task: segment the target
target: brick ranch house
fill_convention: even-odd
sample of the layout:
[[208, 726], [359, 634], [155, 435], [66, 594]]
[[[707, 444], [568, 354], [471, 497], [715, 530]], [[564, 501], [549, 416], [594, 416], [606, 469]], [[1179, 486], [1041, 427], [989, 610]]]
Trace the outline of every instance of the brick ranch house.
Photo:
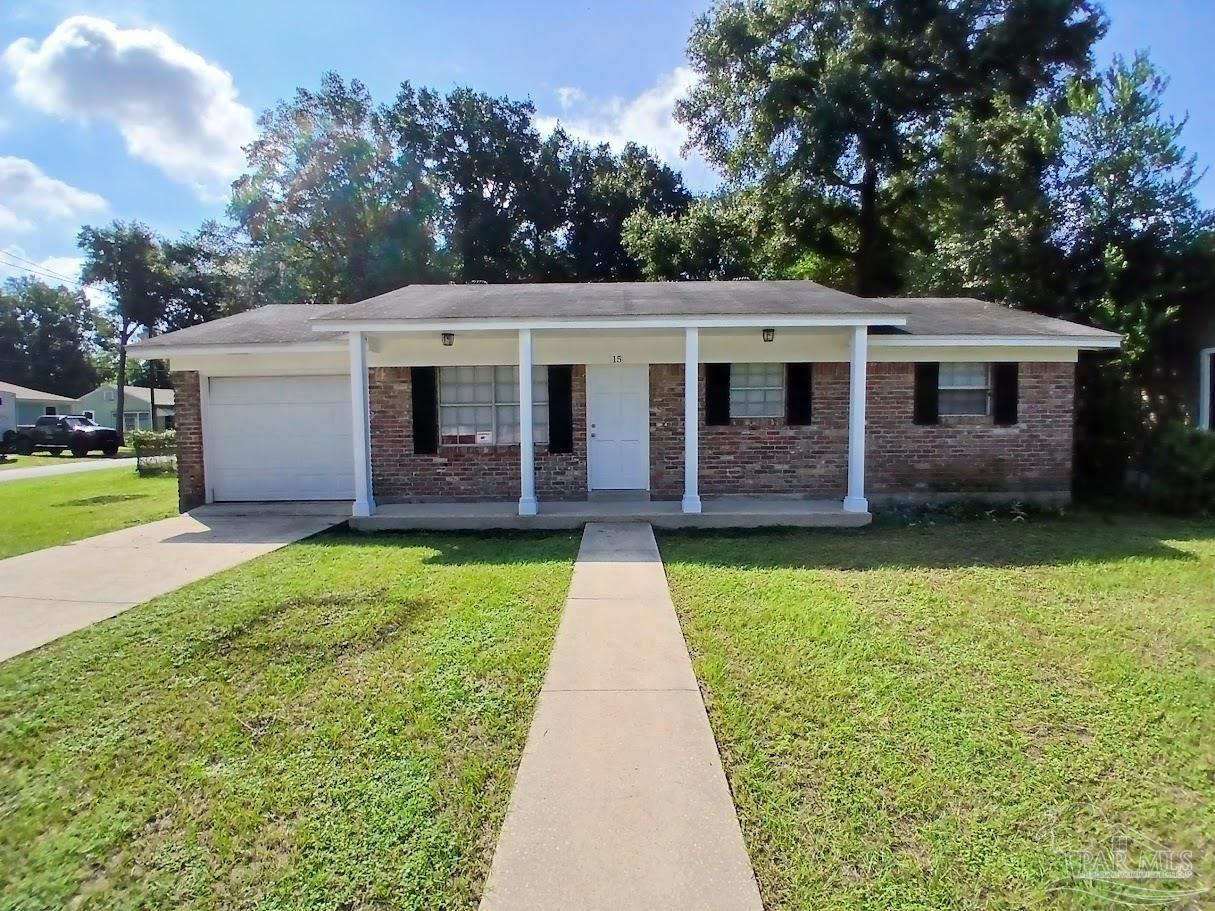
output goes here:
[[225, 501], [349, 500], [357, 527], [563, 526], [594, 518], [637, 517], [668, 524], [864, 524], [872, 503], [960, 496], [1064, 501], [1070, 496], [1075, 366], [1080, 350], [1118, 347], [1113, 333], [969, 299], [864, 299], [806, 281], [720, 282], [408, 286], [353, 305], [274, 305], [153, 338], [133, 348], [134, 355], [169, 360], [175, 389], [182, 507]]

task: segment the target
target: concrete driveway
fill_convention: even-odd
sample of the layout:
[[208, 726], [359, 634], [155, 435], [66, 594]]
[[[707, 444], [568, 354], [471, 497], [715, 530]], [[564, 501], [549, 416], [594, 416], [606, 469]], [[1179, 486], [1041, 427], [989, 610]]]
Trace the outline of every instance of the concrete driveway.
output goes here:
[[281, 506], [232, 508], [207, 507], [188, 514], [18, 556], [0, 561], [0, 662], [175, 589], [237, 565], [324, 530], [349, 517], [347, 504], [303, 504], [297, 509]]
[[134, 457], [121, 459], [65, 460], [60, 464], [38, 465], [26, 468], [12, 468], [0, 472], [0, 483], [27, 479], [70, 474], [123, 467], [134, 468], [137, 461]]

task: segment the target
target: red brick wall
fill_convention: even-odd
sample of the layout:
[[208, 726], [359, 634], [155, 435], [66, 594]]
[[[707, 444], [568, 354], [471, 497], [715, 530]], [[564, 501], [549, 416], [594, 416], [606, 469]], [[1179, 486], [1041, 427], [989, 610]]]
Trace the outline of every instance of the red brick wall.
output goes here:
[[[813, 418], [811, 425], [789, 426], [783, 418], [735, 418], [726, 426], [704, 425], [704, 369], [699, 376], [700, 454], [700, 491], [702, 495], [766, 494], [797, 494], [829, 497], [842, 496], [846, 475], [848, 368], [846, 364], [814, 364], [812, 376]], [[654, 498], [681, 498], [683, 490], [683, 365], [651, 365], [651, 491]]]
[[[872, 494], [992, 492], [1053, 492], [1070, 490], [1074, 396], [1074, 364], [1030, 363], [1020, 365], [1019, 424], [1009, 428], [995, 427], [989, 417], [942, 418], [941, 424], [922, 428], [912, 423], [913, 364], [870, 364], [868, 377], [867, 491]], [[700, 376], [700, 495], [791, 494], [842, 497], [847, 481], [848, 364], [815, 364], [813, 371], [813, 420], [810, 426], [789, 427], [780, 419], [733, 419], [730, 425], [709, 427], [703, 424], [704, 374]], [[651, 365], [651, 493], [656, 498], [669, 499], [683, 496], [683, 365]]]
[[193, 371], [179, 371], [171, 373], [170, 379], [175, 392], [175, 421], [178, 467], [179, 507], [183, 512], [203, 504], [205, 500], [205, 485], [199, 374]]
[[[488, 447], [463, 447], [441, 446], [436, 455], [414, 455], [411, 407], [411, 372], [409, 367], [373, 368], [369, 372], [369, 398], [371, 418], [371, 450], [373, 494], [378, 503], [442, 500], [511, 500], [520, 497], [519, 445]], [[535, 446], [536, 486], [538, 499], [585, 499], [586, 492], [585, 368], [576, 365], [573, 370], [573, 452], [566, 454], [549, 453], [546, 445]]]
[[916, 426], [912, 421], [913, 364], [900, 363], [869, 364], [867, 412], [867, 489], [870, 494], [956, 492], [1053, 492], [1070, 490], [1073, 448], [1075, 365], [1068, 363], [1024, 363], [1020, 365], [1018, 423], [1009, 427], [995, 427], [987, 417], [942, 417], [939, 426]]

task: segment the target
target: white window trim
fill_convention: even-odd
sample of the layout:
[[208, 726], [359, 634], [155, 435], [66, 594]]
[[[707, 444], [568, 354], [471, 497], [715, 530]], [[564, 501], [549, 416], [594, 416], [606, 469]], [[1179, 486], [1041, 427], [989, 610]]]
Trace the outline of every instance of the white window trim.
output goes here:
[[[730, 398], [730, 418], [742, 420], [761, 420], [775, 418], [781, 418], [785, 416], [785, 371], [786, 367], [785, 363], [769, 362], [740, 362], [730, 364], [730, 383], [728, 391]], [[752, 414], [735, 414], [733, 397], [736, 390], [741, 391], [776, 391], [780, 394], [775, 404], [776, 413]], [[735, 385], [735, 379], [737, 372], [736, 368], [742, 366], [760, 366], [766, 368], [777, 367], [777, 384], [760, 386], [748, 385]]]
[[[973, 366], [977, 363], [983, 365], [985, 378], [983, 386], [957, 386], [959, 385], [946, 386], [942, 384], [940, 375], [938, 378], [938, 410], [940, 418], [969, 417], [984, 417], [992, 415], [992, 364], [988, 362], [964, 362], [968, 366]], [[983, 412], [947, 412], [940, 408], [941, 397], [943, 393], [952, 392], [980, 392], [985, 393], [985, 403]], [[944, 362], [941, 366], [957, 363], [963, 362]]]
[[[515, 446], [520, 445], [519, 441], [500, 442], [498, 438], [498, 416], [500, 407], [514, 407], [520, 410], [520, 421], [523, 421], [518, 381], [514, 386], [514, 397], [511, 401], [497, 399], [497, 379], [491, 381], [493, 401], [485, 402], [443, 402], [443, 378], [445, 370], [459, 369], [460, 366], [480, 367], [494, 370], [498, 367], [513, 367], [517, 369], [518, 365], [480, 365], [451, 365], [438, 368], [438, 415], [439, 445], [443, 447], [468, 448], [481, 448]], [[471, 442], [467, 443], [450, 442], [443, 440], [443, 409], [462, 407], [490, 407], [491, 415], [493, 441], [486, 443]], [[541, 433], [534, 433], [534, 443], [548, 445], [548, 428], [546, 423]], [[545, 399], [534, 398], [533, 406], [548, 405], [547, 382], [542, 386], [545, 390]], [[533, 375], [542, 370], [548, 370], [546, 366], [533, 365]], [[540, 388], [533, 382], [533, 389]]]
[[95, 420], [95, 412], [92, 410], [87, 410], [87, 409], [82, 412], [82, 416], [90, 420]]
[[1199, 382], [1199, 409], [1197, 425], [1199, 429], [1208, 430], [1215, 429], [1211, 425], [1211, 413], [1212, 409], [1211, 392], [1213, 361], [1215, 357], [1215, 347], [1203, 349], [1200, 353]]

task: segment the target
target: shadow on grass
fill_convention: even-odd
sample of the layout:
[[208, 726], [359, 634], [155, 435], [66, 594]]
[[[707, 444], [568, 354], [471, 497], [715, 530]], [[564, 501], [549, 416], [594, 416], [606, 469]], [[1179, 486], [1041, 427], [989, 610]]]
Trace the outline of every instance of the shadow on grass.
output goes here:
[[82, 507], [111, 504], [149, 498], [151, 494], [144, 493], [130, 494], [101, 495], [51, 504], [56, 507]]
[[[863, 529], [738, 529], [670, 531], [655, 529], [663, 560], [740, 569], [800, 568], [832, 570], [1000, 568], [1113, 563], [1131, 559], [1160, 559], [1191, 562], [1199, 558], [1176, 544], [1215, 540], [1215, 522], [1152, 516], [1081, 514], [1058, 518], [1036, 518], [1025, 522], [978, 519], [945, 520], [935, 524], [880, 523]], [[515, 565], [573, 559], [577, 553], [582, 531], [412, 532], [354, 532], [343, 525], [299, 542], [294, 546], [421, 547], [434, 551], [423, 560], [430, 565]]]
[[658, 532], [658, 542], [665, 561], [742, 569], [896, 570], [1033, 567], [1115, 563], [1130, 559], [1193, 561], [1199, 558], [1170, 542], [1215, 541], [1215, 524], [1155, 518], [1086, 517], [1037, 520], [1027, 522], [968, 520], [936, 525], [880, 525], [858, 530], [800, 530]]
[[359, 547], [420, 547], [435, 551], [423, 559], [424, 564], [449, 566], [470, 565], [515, 565], [570, 560], [576, 556], [582, 535], [582, 531], [438, 531], [356, 532], [342, 525], [299, 543], [306, 545], [335, 545]]

